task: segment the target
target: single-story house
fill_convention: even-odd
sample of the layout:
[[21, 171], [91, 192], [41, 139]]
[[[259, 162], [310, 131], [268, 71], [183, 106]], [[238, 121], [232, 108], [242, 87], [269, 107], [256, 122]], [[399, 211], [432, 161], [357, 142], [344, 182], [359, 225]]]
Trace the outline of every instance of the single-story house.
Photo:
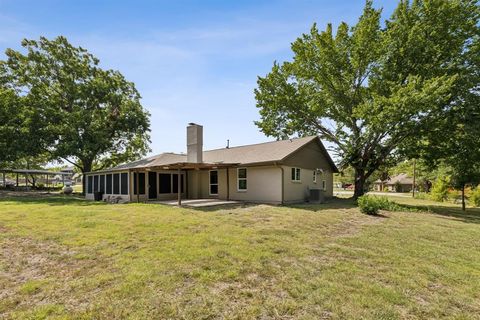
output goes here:
[[223, 200], [231, 200], [278, 204], [300, 202], [307, 200], [312, 192], [326, 198], [333, 196], [333, 174], [338, 170], [319, 138], [315, 136], [203, 151], [203, 126], [191, 123], [187, 128], [187, 154], [164, 153], [144, 159], [121, 165], [105, 170], [86, 173], [87, 184], [86, 199], [94, 199], [95, 191], [103, 193], [102, 200], [109, 200], [113, 198], [122, 201], [172, 200], [191, 199], [217, 198]]
[[411, 192], [413, 185], [413, 179], [406, 174], [402, 173], [383, 181], [379, 179], [373, 183], [374, 189], [376, 191], [402, 192]]

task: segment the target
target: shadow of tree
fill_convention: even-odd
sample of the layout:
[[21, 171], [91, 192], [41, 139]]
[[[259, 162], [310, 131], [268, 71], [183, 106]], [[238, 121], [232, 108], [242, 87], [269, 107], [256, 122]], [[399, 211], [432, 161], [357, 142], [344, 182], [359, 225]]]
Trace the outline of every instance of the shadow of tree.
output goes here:
[[72, 205], [89, 206], [106, 204], [102, 201], [97, 202], [86, 200], [82, 197], [74, 195], [66, 196], [68, 195], [49, 194], [13, 195], [9, 194], [10, 195], [0, 195], [0, 204], [7, 205], [9, 203], [18, 204], [33, 205], [38, 204], [54, 206]]
[[403, 204], [399, 204], [399, 205], [408, 209], [413, 209], [417, 211], [422, 211], [450, 218], [452, 218], [468, 223], [473, 223], [480, 224], [480, 208], [467, 208], [466, 211], [462, 211], [459, 207], [443, 205], [419, 205]]
[[305, 203], [295, 204], [283, 205], [286, 207], [309, 210], [315, 212], [324, 210], [341, 209], [351, 209], [356, 207], [355, 201], [351, 198], [339, 198], [336, 197], [326, 200], [326, 202], [318, 204], [312, 203]]

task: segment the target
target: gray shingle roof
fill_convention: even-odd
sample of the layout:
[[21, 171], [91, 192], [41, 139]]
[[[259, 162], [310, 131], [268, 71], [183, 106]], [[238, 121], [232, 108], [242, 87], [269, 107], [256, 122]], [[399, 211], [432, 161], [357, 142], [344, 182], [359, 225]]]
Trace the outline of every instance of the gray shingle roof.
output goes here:
[[[206, 163], [233, 163], [243, 165], [279, 162], [300, 148], [318, 138], [315, 136], [262, 143], [235, 147], [226, 148], [211, 150], [207, 150], [203, 152], [203, 161]], [[119, 170], [150, 167], [165, 166], [171, 164], [187, 162], [187, 154], [163, 153], [148, 158], [117, 166], [109, 170], [115, 171]], [[321, 143], [320, 143], [327, 159], [335, 170], [337, 170], [334, 163]]]
[[409, 185], [413, 184], [413, 179], [411, 178], [406, 174], [403, 173], [392, 177], [385, 181], [382, 181], [379, 179], [374, 182], [378, 184], [383, 183], [387, 185], [394, 185], [398, 183], [404, 185]]

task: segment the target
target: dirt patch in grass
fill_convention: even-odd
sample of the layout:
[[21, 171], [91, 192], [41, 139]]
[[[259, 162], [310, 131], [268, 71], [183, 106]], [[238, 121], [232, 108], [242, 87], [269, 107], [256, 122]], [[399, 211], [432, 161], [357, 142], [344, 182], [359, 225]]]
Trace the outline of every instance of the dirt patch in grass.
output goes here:
[[62, 305], [66, 310], [77, 311], [86, 310], [94, 299], [97, 289], [92, 286], [92, 290], [83, 289], [81, 295], [75, 294], [75, 286], [84, 286], [83, 282], [108, 269], [109, 263], [95, 255], [87, 258], [85, 254], [49, 241], [40, 241], [23, 237], [6, 237], [0, 240], [0, 318], [9, 316], [10, 312], [17, 312], [37, 306], [48, 305]]

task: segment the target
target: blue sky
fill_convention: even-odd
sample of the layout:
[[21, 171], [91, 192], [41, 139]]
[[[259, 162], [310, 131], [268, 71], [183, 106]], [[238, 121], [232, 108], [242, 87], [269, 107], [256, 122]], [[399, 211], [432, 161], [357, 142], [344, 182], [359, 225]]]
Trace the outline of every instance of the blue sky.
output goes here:
[[[0, 0], [0, 59], [4, 58], [5, 48], [19, 49], [22, 38], [36, 39], [40, 36], [52, 37], [64, 35], [74, 44], [86, 48], [100, 59], [103, 67], [118, 70], [135, 83], [143, 98], [142, 103], [151, 114], [151, 127], [152, 153], [185, 151], [185, 127], [188, 122], [194, 122], [204, 125], [204, 149], [224, 147], [228, 138], [233, 146], [268, 141], [272, 139], [263, 135], [253, 123], [259, 118], [253, 93], [257, 77], [268, 73], [274, 60], [283, 61], [291, 57], [290, 44], [303, 33], [307, 32], [315, 21], [322, 30], [329, 21], [336, 27], [342, 20], [352, 25], [358, 18], [364, 5], [364, 0], [335, 1], [327, 0], [234, 1], [206, 0], [200, 1], [175, 0], [165, 1], [48, 1]], [[390, 0], [376, 0], [373, 5], [384, 8], [384, 20], [393, 12], [396, 1]]]

